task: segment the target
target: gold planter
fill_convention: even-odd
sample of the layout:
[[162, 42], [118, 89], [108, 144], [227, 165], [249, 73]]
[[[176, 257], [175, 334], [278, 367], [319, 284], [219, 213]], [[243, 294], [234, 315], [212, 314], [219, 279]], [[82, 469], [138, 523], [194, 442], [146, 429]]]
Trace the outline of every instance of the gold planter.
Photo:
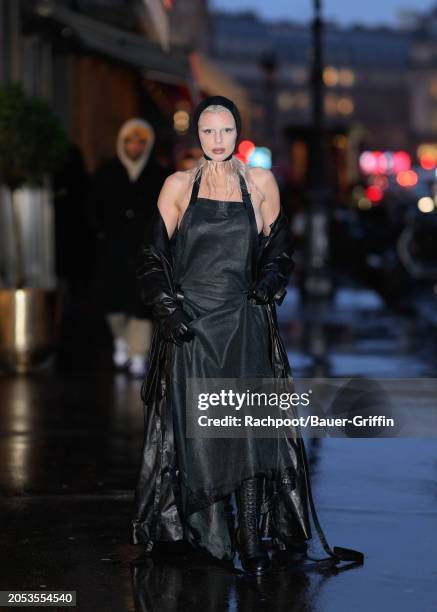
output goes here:
[[25, 373], [40, 365], [49, 359], [53, 353], [58, 338], [61, 313], [61, 293], [60, 289], [48, 290], [37, 288], [26, 288], [22, 289], [0, 289], [0, 366], [18, 373]]

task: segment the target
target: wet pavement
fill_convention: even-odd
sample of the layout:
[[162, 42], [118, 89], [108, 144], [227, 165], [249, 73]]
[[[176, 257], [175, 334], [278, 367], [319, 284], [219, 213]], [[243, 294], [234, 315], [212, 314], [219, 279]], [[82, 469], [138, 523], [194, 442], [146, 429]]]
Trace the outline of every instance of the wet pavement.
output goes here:
[[[317, 512], [330, 544], [358, 549], [366, 555], [364, 565], [347, 571], [306, 572], [298, 568], [276, 571], [258, 581], [236, 570], [209, 564], [180, 547], [158, 550], [155, 558], [132, 564], [141, 554], [141, 546], [129, 544], [132, 501], [141, 449], [143, 414], [139, 397], [141, 382], [111, 369], [108, 337], [96, 342], [90, 329], [83, 329], [80, 361], [77, 340], [81, 325], [69, 320], [64, 337], [71, 341], [53, 366], [27, 376], [12, 376], [5, 373], [0, 377], [1, 421], [0, 473], [1, 509], [2, 590], [77, 590], [77, 610], [107, 612], [202, 610], [206, 612], [266, 610], [316, 612], [387, 610], [437, 612], [437, 439], [354, 439], [322, 438], [306, 442]], [[437, 331], [424, 320], [388, 311], [376, 294], [366, 289], [351, 287], [338, 290], [333, 304], [301, 304], [297, 292], [289, 291], [278, 315], [295, 377], [359, 376], [389, 378], [437, 376]]]

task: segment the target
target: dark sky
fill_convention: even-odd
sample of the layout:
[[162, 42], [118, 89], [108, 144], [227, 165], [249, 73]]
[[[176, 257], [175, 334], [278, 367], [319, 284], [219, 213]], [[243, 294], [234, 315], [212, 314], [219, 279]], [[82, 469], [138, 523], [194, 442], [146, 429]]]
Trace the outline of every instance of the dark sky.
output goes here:
[[[364, 2], [357, 0], [322, 0], [323, 10], [325, 17], [336, 21], [342, 25], [348, 25], [352, 23], [358, 23], [370, 25], [377, 25], [381, 24], [396, 25], [398, 20], [398, 12], [405, 9], [425, 12], [437, 4], [437, 0], [368, 0]], [[289, 19], [293, 21], [305, 22], [310, 19], [312, 12], [313, 0], [208, 0], [211, 8], [235, 12], [239, 10], [253, 10], [265, 19]]]

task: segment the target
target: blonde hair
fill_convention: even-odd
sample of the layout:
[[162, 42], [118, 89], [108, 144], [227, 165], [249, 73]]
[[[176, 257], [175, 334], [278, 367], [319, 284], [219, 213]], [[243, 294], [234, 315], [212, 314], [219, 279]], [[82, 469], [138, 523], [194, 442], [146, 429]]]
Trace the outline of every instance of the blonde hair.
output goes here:
[[[260, 193], [258, 188], [254, 182], [250, 179], [246, 165], [235, 156], [233, 155], [231, 159], [227, 161], [218, 161], [208, 160], [202, 156], [198, 162], [189, 172], [192, 174], [190, 184], [190, 189], [198, 178], [200, 182], [202, 176], [204, 176], [209, 196], [213, 191], [214, 184], [217, 180], [218, 176], [224, 171], [225, 175], [226, 191], [226, 196], [227, 200], [236, 189], [238, 190], [240, 186], [239, 176], [242, 176], [246, 183], [249, 193], [254, 189]], [[232, 115], [229, 109], [221, 105], [211, 105], [202, 111], [201, 115], [206, 112], [220, 112], [225, 111]]]

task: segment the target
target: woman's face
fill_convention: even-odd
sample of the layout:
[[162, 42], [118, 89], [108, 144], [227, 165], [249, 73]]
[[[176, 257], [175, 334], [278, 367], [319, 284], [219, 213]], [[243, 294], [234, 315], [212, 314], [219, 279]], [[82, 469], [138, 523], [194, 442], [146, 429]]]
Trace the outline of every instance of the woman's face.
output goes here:
[[199, 136], [202, 148], [205, 154], [215, 161], [221, 161], [233, 153], [237, 135], [234, 117], [230, 111], [224, 111], [212, 112], [205, 109], [200, 115], [198, 124]]

